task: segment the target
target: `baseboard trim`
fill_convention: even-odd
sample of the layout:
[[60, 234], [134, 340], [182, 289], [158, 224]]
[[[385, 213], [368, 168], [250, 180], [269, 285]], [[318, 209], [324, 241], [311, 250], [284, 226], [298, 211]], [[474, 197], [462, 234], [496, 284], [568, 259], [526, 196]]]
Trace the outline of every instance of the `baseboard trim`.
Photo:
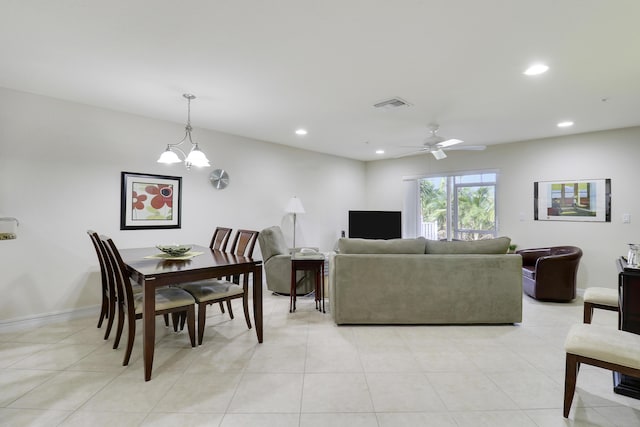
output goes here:
[[19, 318], [4, 320], [0, 321], [0, 332], [4, 332], [31, 328], [43, 326], [55, 323], [84, 318], [92, 316], [96, 316], [96, 323], [97, 321], [97, 316], [100, 312], [100, 306], [96, 305], [77, 309], [73, 309], [55, 312], [41, 314]]

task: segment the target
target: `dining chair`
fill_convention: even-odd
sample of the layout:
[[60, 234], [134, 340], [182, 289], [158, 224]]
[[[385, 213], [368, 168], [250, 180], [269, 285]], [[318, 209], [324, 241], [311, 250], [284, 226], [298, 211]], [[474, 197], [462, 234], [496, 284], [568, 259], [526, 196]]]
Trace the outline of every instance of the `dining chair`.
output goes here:
[[[198, 343], [202, 344], [206, 319], [206, 306], [210, 304], [226, 302], [227, 307], [230, 317], [234, 318], [231, 302], [234, 299], [242, 298], [243, 308], [246, 322], [249, 329], [253, 328], [252, 327], [249, 315], [248, 304], [248, 294], [249, 274], [230, 276], [225, 279], [211, 279], [181, 284], [180, 287], [191, 294], [195, 299], [198, 306]], [[259, 232], [257, 231], [240, 229], [236, 233], [233, 241], [230, 255], [251, 257], [256, 243]], [[242, 284], [239, 283], [242, 278]]]
[[110, 285], [110, 281], [108, 280], [106, 262], [99, 237], [99, 235], [94, 230], [87, 230], [87, 232], [95, 249], [99, 264], [101, 280], [101, 308], [97, 328], [101, 328], [104, 319], [107, 319], [107, 325], [104, 336], [105, 341], [109, 337], [115, 315], [115, 303], [116, 299], [115, 290]]
[[[103, 339], [108, 340], [116, 315], [117, 299], [118, 299], [115, 281], [109, 264], [107, 251], [103, 245], [97, 232], [87, 229], [87, 233], [90, 237], [96, 251], [100, 266], [102, 286], [102, 298], [100, 318], [97, 327], [100, 328], [104, 319], [107, 318], [107, 327]], [[142, 294], [142, 287], [136, 282], [130, 279], [133, 293], [138, 294]], [[165, 325], [169, 326], [169, 320], [167, 315], [165, 315]]]
[[217, 250], [226, 251], [226, 249], [232, 230], [231, 228], [220, 227], [216, 227], [211, 240], [209, 247]]
[[[136, 330], [136, 319], [142, 318], [143, 308], [143, 293], [134, 294], [132, 288], [127, 269], [115, 244], [109, 237], [101, 235], [100, 239], [108, 255], [108, 265], [115, 280], [118, 297], [119, 314], [117, 331], [114, 348], [118, 346], [124, 324], [124, 318], [126, 314], [128, 329], [128, 340], [123, 362], [123, 366], [128, 365], [132, 351]], [[186, 318], [189, 336], [192, 347], [195, 347], [195, 317], [194, 298], [188, 293], [179, 288], [172, 287], [157, 288], [155, 294], [155, 315], [162, 315], [186, 312]]]
[[[227, 246], [229, 238], [231, 234], [232, 230], [231, 228], [220, 227], [216, 227], [211, 240], [209, 247], [215, 250], [226, 251]], [[222, 313], [225, 313], [224, 303], [220, 300], [219, 305]], [[184, 318], [181, 319], [184, 321]]]

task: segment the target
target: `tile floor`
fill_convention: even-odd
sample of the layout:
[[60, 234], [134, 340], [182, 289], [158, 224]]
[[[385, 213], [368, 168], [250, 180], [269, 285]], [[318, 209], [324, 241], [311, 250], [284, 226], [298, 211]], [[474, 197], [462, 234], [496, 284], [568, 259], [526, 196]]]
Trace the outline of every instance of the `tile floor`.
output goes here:
[[[211, 308], [203, 346], [191, 349], [185, 332], [175, 334], [159, 321], [152, 382], [143, 382], [140, 340], [138, 336], [129, 367], [121, 367], [123, 349], [112, 350], [113, 337], [104, 342], [93, 317], [17, 331], [0, 330], [0, 425], [17, 426], [271, 426], [392, 427], [413, 426], [640, 426], [640, 401], [614, 394], [610, 372], [583, 365], [569, 421], [562, 417], [564, 365], [563, 342], [569, 326], [583, 318], [581, 300], [571, 304], [540, 303], [524, 297], [524, 319], [521, 325], [485, 326], [335, 326], [329, 316], [314, 311], [312, 298], [299, 298], [297, 313], [288, 314], [288, 298], [265, 293], [265, 341], [258, 345], [254, 330], [247, 330], [238, 304], [235, 311], [241, 316], [233, 320]], [[596, 311], [594, 322], [616, 328], [616, 313]]]

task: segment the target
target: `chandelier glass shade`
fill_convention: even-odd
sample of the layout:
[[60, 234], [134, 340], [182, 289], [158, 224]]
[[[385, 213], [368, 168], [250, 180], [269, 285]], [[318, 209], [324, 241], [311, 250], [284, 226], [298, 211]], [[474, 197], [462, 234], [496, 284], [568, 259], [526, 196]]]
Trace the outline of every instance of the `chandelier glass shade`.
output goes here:
[[[191, 134], [192, 129], [190, 121], [190, 106], [191, 100], [196, 98], [195, 95], [189, 94], [183, 94], [183, 97], [187, 99], [188, 103], [188, 114], [187, 123], [185, 127], [185, 135], [179, 143], [173, 144], [168, 144], [166, 150], [162, 153], [157, 161], [158, 163], [171, 164], [184, 162], [187, 169], [190, 169], [191, 166], [202, 167], [209, 167], [210, 165], [209, 161], [204, 153], [199, 148], [197, 143], [193, 142]], [[188, 141], [192, 145], [188, 155], [179, 146]]]

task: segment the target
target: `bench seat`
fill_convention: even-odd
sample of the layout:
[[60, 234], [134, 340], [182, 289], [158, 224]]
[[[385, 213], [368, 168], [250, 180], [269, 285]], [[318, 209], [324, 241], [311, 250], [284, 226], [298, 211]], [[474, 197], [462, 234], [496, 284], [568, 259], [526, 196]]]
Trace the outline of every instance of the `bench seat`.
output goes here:
[[607, 327], [598, 326], [590, 324], [576, 324], [571, 328], [565, 341], [566, 361], [564, 407], [564, 418], [568, 417], [575, 390], [577, 376], [580, 364], [584, 363], [628, 375], [640, 377], [640, 335]]

